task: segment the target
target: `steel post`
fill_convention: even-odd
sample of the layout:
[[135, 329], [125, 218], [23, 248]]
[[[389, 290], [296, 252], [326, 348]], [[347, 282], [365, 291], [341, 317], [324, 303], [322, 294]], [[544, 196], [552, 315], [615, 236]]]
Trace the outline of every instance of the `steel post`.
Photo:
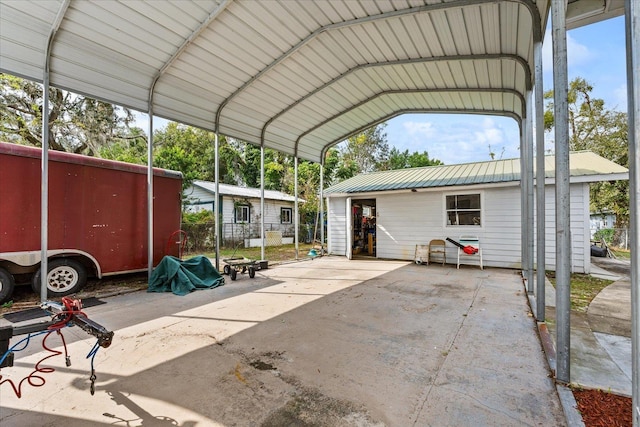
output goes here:
[[533, 272], [534, 260], [534, 198], [533, 179], [534, 175], [533, 160], [533, 108], [532, 91], [528, 91], [526, 98], [526, 107], [527, 111], [526, 126], [527, 129], [525, 143], [525, 153], [526, 151], [525, 162], [526, 174], [525, 174], [527, 185], [526, 190], [527, 209], [525, 213], [527, 224], [527, 233], [526, 237], [527, 253], [527, 292], [531, 294], [534, 292], [534, 276]]
[[265, 152], [264, 145], [261, 145], [260, 150], [261, 150], [260, 167], [261, 196], [261, 260], [264, 260], [266, 255], [265, 254], [265, 211], [264, 192], [265, 188], [264, 165], [264, 158]]
[[542, 41], [536, 41], [534, 45], [535, 81], [534, 92], [535, 90], [535, 111], [536, 165], [536, 248], [537, 252], [536, 259], [536, 272], [537, 276], [536, 291], [536, 317], [537, 321], [541, 322], [545, 321], [546, 312], [545, 301], [545, 252], [546, 248], [545, 237], [545, 175], [544, 130], [543, 75], [542, 52]]
[[217, 126], [214, 138], [215, 168], [214, 176], [215, 182], [215, 190], [214, 213], [215, 237], [215, 266], [218, 271], [220, 270], [220, 233], [221, 229], [220, 225], [220, 214], [221, 216], [220, 205], [221, 199], [219, 191], [219, 138]]
[[[525, 150], [527, 128], [526, 119], [521, 123], [520, 128], [520, 193], [521, 215], [521, 274], [523, 279], [527, 281], [529, 268], [528, 263], [529, 259], [528, 252], [527, 238], [528, 234], [528, 223], [527, 218], [528, 206], [527, 191], [526, 168], [526, 148]], [[526, 286], [528, 290], [528, 284]]]
[[631, 285], [632, 331], [632, 419], [633, 427], [640, 427], [640, 253], [638, 249], [640, 245], [640, 4], [635, 0], [626, 0], [626, 17], [627, 83], [628, 98], [629, 148], [630, 219], [631, 265], [630, 279]]
[[294, 231], [295, 253], [295, 260], [299, 259], [299, 218], [298, 195], [298, 159], [297, 154], [294, 158], [294, 195], [295, 199], [294, 212]]
[[153, 257], [154, 253], [153, 242], [153, 232], [154, 228], [153, 215], [153, 140], [153, 109], [152, 105], [149, 105], [149, 129], [147, 153], [147, 207], [148, 239], [148, 277], [150, 280], [153, 268]]
[[571, 256], [570, 222], [569, 151], [568, 107], [567, 43], [566, 36], [566, 0], [553, 0], [551, 5], [552, 21], [554, 102], [555, 148], [555, 171], [556, 251], [556, 300], [557, 344], [557, 380], [566, 383], [570, 383], [570, 278]]
[[40, 299], [43, 304], [47, 299], [48, 261], [48, 156], [49, 114], [49, 72], [48, 67], [46, 67], [43, 80], [42, 136], [41, 178], [41, 267]]
[[321, 162], [320, 167], [320, 174], [319, 181], [320, 185], [319, 194], [320, 216], [320, 227], [321, 249], [321, 255], [324, 255], [325, 251], [324, 244], [325, 240], [324, 231], [324, 211], [323, 188], [323, 183], [324, 165], [323, 167], [324, 162]]

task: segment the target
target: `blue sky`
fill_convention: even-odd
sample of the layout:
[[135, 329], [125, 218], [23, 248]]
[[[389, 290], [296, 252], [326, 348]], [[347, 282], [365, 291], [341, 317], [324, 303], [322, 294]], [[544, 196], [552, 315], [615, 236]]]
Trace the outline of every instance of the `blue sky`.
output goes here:
[[[429, 156], [450, 164], [489, 160], [490, 146], [497, 158], [519, 158], [519, 134], [518, 127], [513, 119], [496, 116], [428, 114], [411, 114], [397, 117], [389, 121], [386, 129], [388, 144], [402, 150], [417, 151], [428, 151]], [[592, 96], [603, 99], [607, 108], [626, 111], [626, 81], [624, 17], [619, 17], [570, 31], [567, 36], [568, 66], [569, 80], [578, 77], [584, 77], [594, 88]], [[552, 46], [549, 24], [543, 47], [544, 86], [545, 90], [552, 89]], [[548, 141], [545, 145], [547, 149], [553, 149], [553, 143]]]
[[[499, 116], [429, 114], [409, 114], [397, 117], [387, 122], [386, 132], [388, 144], [401, 150], [428, 152], [430, 157], [441, 160], [446, 164], [453, 164], [489, 160], [490, 151], [494, 152], [497, 158], [519, 158], [519, 133], [517, 124], [513, 119]], [[619, 17], [569, 31], [567, 35], [568, 66], [569, 80], [578, 77], [584, 77], [594, 88], [592, 96], [603, 99], [607, 108], [626, 111], [626, 79], [624, 17]], [[552, 46], [549, 23], [543, 47], [544, 87], [545, 91], [552, 88]], [[147, 131], [148, 127], [147, 115], [141, 113], [137, 115], [136, 125]], [[155, 118], [154, 129], [166, 127], [167, 120]], [[553, 143], [549, 140], [545, 144], [546, 150], [553, 150]]]

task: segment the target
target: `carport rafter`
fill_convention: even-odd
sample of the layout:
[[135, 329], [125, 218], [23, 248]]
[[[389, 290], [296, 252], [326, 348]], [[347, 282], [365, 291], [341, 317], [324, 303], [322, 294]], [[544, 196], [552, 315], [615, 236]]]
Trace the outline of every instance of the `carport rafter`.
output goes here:
[[[462, 8], [466, 6], [479, 6], [484, 4], [505, 3], [516, 3], [523, 6], [528, 10], [531, 17], [533, 36], [533, 42], [542, 40], [541, 21], [540, 15], [536, 4], [531, 0], [460, 0], [450, 2], [419, 6], [410, 8], [392, 11], [373, 16], [367, 16], [350, 20], [335, 23], [318, 28], [281, 55], [240, 86], [221, 103], [216, 111], [214, 129], [217, 134], [220, 127], [220, 120], [223, 109], [228, 105], [231, 100], [241, 93], [268, 72], [307, 44], [321, 34], [332, 30], [339, 29], [375, 21], [422, 13]], [[260, 145], [264, 145], [263, 140]]]
[[477, 109], [468, 109], [464, 110], [456, 109], [442, 109], [438, 110], [430, 109], [401, 109], [368, 123], [349, 133], [345, 134], [325, 145], [321, 151], [321, 158], [323, 159], [328, 149], [334, 145], [369, 128], [401, 115], [410, 113], [449, 114], [472, 114], [485, 115], [506, 116], [515, 120], [521, 130], [522, 122], [520, 117], [509, 111], [489, 111]]
[[261, 133], [261, 145], [264, 145], [265, 136], [267, 129], [274, 121], [306, 100], [328, 88], [352, 74], [365, 69], [401, 65], [447, 62], [461, 62], [482, 60], [491, 61], [497, 61], [510, 60], [515, 62], [522, 67], [525, 77], [525, 91], [532, 87], [531, 70], [527, 61], [519, 55], [513, 54], [488, 54], [486, 55], [464, 55], [446, 56], [423, 58], [415, 58], [384, 62], [361, 64], [352, 68], [311, 91], [292, 103], [270, 118], [263, 127]]
[[[305, 136], [324, 126], [334, 120], [359, 108], [376, 99], [386, 95], [401, 94], [409, 93], [416, 94], [458, 93], [463, 94], [488, 93], [506, 94], [513, 95], [520, 100], [523, 114], [526, 113], [524, 97], [518, 91], [511, 89], [485, 88], [465, 89], [446, 88], [439, 89], [418, 89], [396, 90], [391, 90], [379, 92], [365, 100], [358, 103], [342, 111], [337, 114], [326, 119], [304, 132], [296, 139], [294, 155], [297, 155], [299, 143]], [[516, 121], [523, 120], [524, 114], [522, 117], [513, 112], [510, 112], [517, 118]]]

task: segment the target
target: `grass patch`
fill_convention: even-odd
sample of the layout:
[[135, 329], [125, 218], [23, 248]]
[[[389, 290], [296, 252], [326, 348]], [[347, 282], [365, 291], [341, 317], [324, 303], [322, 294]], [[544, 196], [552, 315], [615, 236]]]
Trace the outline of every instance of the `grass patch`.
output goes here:
[[[587, 308], [590, 303], [600, 291], [613, 282], [614, 281], [594, 277], [589, 275], [574, 273], [570, 277], [571, 285], [570, 297], [571, 303], [571, 309], [580, 312], [586, 312]], [[551, 271], [547, 271], [546, 274], [553, 286], [556, 286], [555, 272]]]
[[628, 250], [616, 248], [612, 248], [610, 247], [611, 252], [619, 259], [624, 259], [629, 260], [631, 255], [630, 251]]
[[[267, 246], [265, 249], [265, 259], [271, 262], [276, 262], [287, 261], [296, 259], [295, 252], [295, 244], [277, 246]], [[253, 260], [261, 260], [261, 247], [255, 247], [253, 248], [238, 248], [238, 250], [222, 248], [220, 250], [220, 256], [221, 260], [235, 257], [239, 258], [244, 257]], [[306, 258], [309, 251], [315, 245], [309, 244], [299, 243], [298, 259], [302, 259]], [[205, 253], [189, 253], [183, 258], [190, 258], [197, 255], [203, 255], [211, 258], [215, 258], [215, 252], [207, 252]], [[319, 249], [319, 244], [317, 244], [316, 249]]]

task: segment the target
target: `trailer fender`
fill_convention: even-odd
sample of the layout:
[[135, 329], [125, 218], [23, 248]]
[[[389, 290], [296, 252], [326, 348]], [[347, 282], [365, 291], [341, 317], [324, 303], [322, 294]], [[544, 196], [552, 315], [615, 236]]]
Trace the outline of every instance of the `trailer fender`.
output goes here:
[[[0, 253], [0, 263], [8, 270], [15, 270], [14, 274], [27, 268], [32, 271], [38, 268], [41, 261], [41, 251], [24, 251], [20, 252], [14, 252]], [[73, 249], [50, 249], [47, 254], [49, 259], [63, 257], [81, 257], [84, 265], [90, 270], [94, 270], [97, 278], [102, 279], [102, 272], [100, 264], [95, 257], [85, 251]], [[18, 268], [12, 269], [11, 266], [1, 262], [5, 260], [22, 268]]]

